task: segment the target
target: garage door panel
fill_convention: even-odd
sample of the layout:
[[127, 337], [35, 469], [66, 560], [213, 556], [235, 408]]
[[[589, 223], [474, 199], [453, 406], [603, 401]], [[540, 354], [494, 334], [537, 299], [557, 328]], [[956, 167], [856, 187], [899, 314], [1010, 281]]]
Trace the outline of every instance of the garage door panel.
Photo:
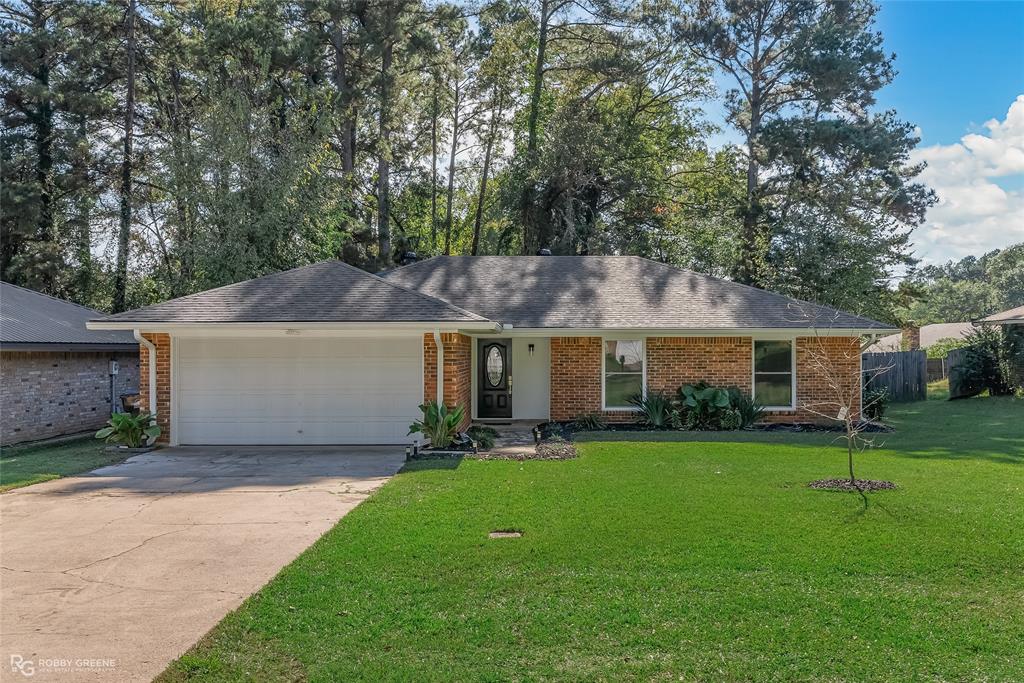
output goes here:
[[180, 443], [211, 444], [280, 444], [401, 443], [407, 441], [408, 425], [420, 414], [417, 407], [422, 399], [422, 341], [418, 338], [398, 339], [241, 339], [177, 340], [176, 377], [178, 384], [177, 425]]

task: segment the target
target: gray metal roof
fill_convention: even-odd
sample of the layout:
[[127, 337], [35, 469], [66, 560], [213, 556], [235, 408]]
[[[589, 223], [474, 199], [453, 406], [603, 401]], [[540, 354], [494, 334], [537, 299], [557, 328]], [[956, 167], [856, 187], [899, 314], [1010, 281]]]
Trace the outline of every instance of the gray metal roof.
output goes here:
[[979, 322], [986, 323], [1020, 323], [1024, 324], [1024, 305], [1009, 309], [1008, 310], [993, 314], [979, 320]]
[[4, 282], [0, 282], [0, 343], [7, 347], [40, 346], [61, 346], [104, 347], [123, 345], [137, 348], [138, 344], [131, 332], [86, 330], [86, 321], [103, 315], [98, 311]]
[[690, 329], [799, 328], [811, 327], [868, 330], [892, 330], [891, 325], [717, 278], [677, 268], [636, 256], [460, 256], [436, 257], [382, 274], [385, 279], [426, 293], [514, 327], [539, 328], [683, 328]]
[[177, 323], [183, 322], [236, 323], [257, 322], [487, 322], [484, 318], [423, 293], [414, 291], [339, 261], [326, 261], [206, 291], [135, 310], [100, 318], [101, 322]]

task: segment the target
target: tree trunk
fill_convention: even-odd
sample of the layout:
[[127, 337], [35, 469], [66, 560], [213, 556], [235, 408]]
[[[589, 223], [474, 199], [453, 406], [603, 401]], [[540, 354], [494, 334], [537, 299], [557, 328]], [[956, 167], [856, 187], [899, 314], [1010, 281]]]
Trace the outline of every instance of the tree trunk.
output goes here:
[[344, 32], [341, 26], [343, 19], [335, 16], [331, 39], [335, 54], [333, 81], [337, 92], [341, 117], [341, 128], [340, 135], [342, 170], [343, 174], [346, 178], [351, 176], [354, 170], [354, 124], [352, 110], [352, 88], [348, 78], [347, 61]]
[[[527, 152], [526, 168], [528, 176], [536, 161], [537, 145], [537, 132], [539, 117], [539, 109], [543, 85], [550, 4], [550, 0], [541, 0], [538, 42], [531, 90], [527, 129]], [[532, 219], [532, 209], [534, 189], [528, 177], [524, 181], [521, 198], [521, 218], [523, 234], [522, 254], [531, 254], [543, 246], [544, 237], [539, 234], [540, 228]]]
[[[89, 191], [89, 168], [88, 159], [83, 159], [80, 155], [76, 155], [76, 169], [75, 173], [77, 180], [81, 185], [77, 205], [76, 256], [78, 264], [78, 271], [76, 277], [76, 297], [79, 302], [86, 302], [90, 299], [92, 280], [91, 236], [91, 219], [92, 197]], [[78, 120], [77, 133], [81, 144], [87, 145], [87, 121], [85, 115], [79, 113]]]
[[453, 212], [454, 186], [455, 167], [460, 129], [460, 83], [456, 77], [454, 88], [453, 113], [453, 127], [448, 169], [445, 227], [445, 234], [444, 255], [451, 255]]
[[135, 106], [135, 56], [136, 47], [135, 34], [136, 0], [128, 0], [128, 8], [126, 22], [127, 79], [124, 124], [125, 129], [121, 175], [120, 222], [112, 310], [115, 314], [124, 311], [126, 307], [127, 270], [130, 232], [132, 217], [132, 148]]
[[385, 10], [386, 17], [384, 43], [382, 47], [381, 68], [379, 131], [380, 135], [378, 161], [378, 218], [377, 222], [378, 258], [380, 267], [385, 268], [391, 264], [390, 209], [389, 180], [390, 170], [390, 119], [391, 75], [394, 45], [392, 34], [393, 30], [392, 9]]
[[431, 122], [431, 255], [436, 247], [437, 241], [437, 134], [438, 106], [438, 84], [436, 75], [435, 74], [433, 85], [432, 113]]
[[471, 251], [471, 255], [478, 255], [480, 238], [482, 226], [482, 219], [493, 146], [497, 132], [497, 126], [503, 110], [503, 95], [499, 94], [497, 98], [497, 108], [496, 113], [492, 113], [491, 127], [485, 145], [485, 152], [480, 185], [475, 215]]

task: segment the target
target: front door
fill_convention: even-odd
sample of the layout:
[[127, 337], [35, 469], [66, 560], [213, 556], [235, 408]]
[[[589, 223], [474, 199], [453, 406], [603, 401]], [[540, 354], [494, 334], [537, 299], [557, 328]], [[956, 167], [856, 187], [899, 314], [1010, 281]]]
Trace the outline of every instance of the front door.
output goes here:
[[512, 418], [511, 395], [512, 394], [511, 347], [509, 340], [482, 339], [478, 341], [478, 406], [477, 414], [479, 418]]

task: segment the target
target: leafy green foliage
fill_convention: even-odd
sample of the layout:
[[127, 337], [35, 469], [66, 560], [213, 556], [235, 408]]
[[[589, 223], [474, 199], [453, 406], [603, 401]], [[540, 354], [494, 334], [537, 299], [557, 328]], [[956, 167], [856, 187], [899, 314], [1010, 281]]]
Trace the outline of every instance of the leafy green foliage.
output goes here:
[[1006, 395], [1013, 394], [1024, 385], [1024, 332], [1009, 326], [1007, 330], [993, 326], [983, 326], [974, 330], [964, 338], [969, 343], [964, 348], [960, 362], [951, 372], [950, 381], [951, 394], [955, 397], [970, 396], [988, 390], [991, 395]]
[[883, 417], [888, 407], [890, 399], [888, 389], [884, 387], [865, 391], [862, 397], [862, 408], [863, 416], [870, 420], [878, 420]]
[[607, 428], [607, 423], [599, 413], [586, 413], [576, 417], [573, 422], [573, 426], [576, 431], [600, 431]]
[[161, 433], [161, 429], [156, 422], [156, 415], [143, 412], [137, 414], [129, 413], [114, 413], [108, 421], [108, 426], [97, 431], [95, 435], [95, 439], [102, 439], [109, 443], [121, 444], [130, 448], [138, 448], [144, 445], [152, 444]]
[[959, 338], [943, 338], [938, 340], [926, 349], [927, 358], [932, 359], [939, 359], [946, 358], [950, 351], [959, 348], [963, 348], [971, 343], [965, 338], [961, 337]]
[[738, 425], [733, 429], [741, 429], [749, 427], [760, 421], [764, 414], [764, 408], [761, 403], [752, 396], [743, 392], [736, 387], [730, 387], [728, 390], [731, 408], [736, 413], [738, 420]]
[[440, 449], [448, 447], [453, 441], [459, 430], [465, 416], [464, 406], [458, 405], [450, 409], [443, 403], [439, 404], [434, 400], [419, 406], [423, 416], [420, 420], [415, 421], [409, 428], [409, 434], [421, 433], [429, 440], [432, 447]]
[[710, 386], [703, 381], [694, 385], [688, 384], [682, 385], [678, 391], [678, 397], [679, 407], [683, 422], [687, 429], [720, 429], [722, 417], [730, 410], [730, 397], [727, 389]]
[[644, 424], [655, 429], [666, 429], [678, 426], [679, 420], [678, 412], [673, 404], [671, 397], [663, 392], [649, 390], [645, 393], [632, 396], [628, 402], [638, 408], [640, 421]]
[[488, 449], [493, 447], [498, 436], [498, 432], [494, 429], [490, 427], [482, 425], [473, 425], [467, 431], [468, 436], [478, 443], [481, 448]]

